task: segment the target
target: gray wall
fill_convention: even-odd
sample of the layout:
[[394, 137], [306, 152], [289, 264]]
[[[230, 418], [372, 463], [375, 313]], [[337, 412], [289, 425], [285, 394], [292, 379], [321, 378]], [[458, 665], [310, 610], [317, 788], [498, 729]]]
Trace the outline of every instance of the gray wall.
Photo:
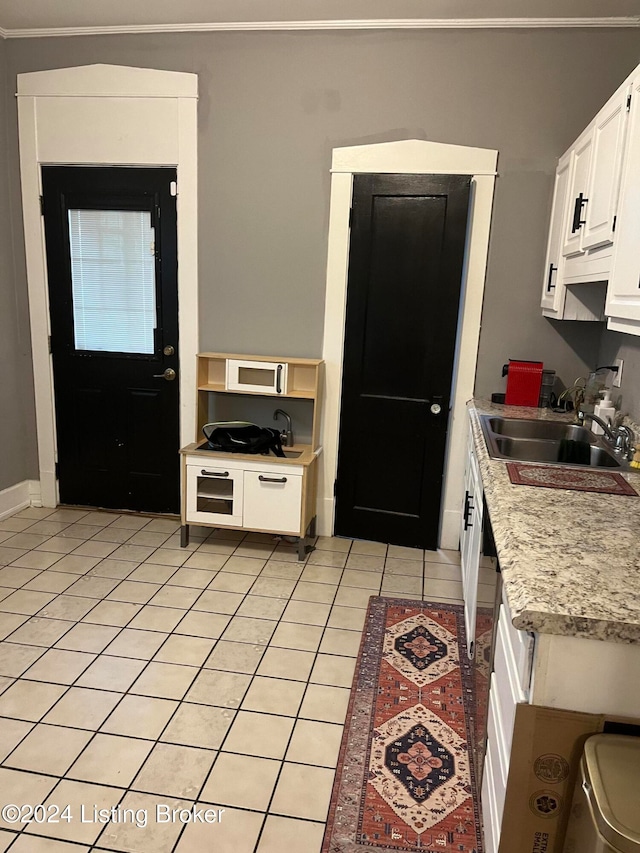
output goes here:
[[614, 389], [613, 399], [620, 397], [620, 411], [631, 416], [636, 423], [640, 423], [640, 337], [632, 336], [606, 330], [602, 337], [598, 361], [599, 365], [611, 364], [615, 358], [622, 358], [624, 362], [621, 385], [620, 389]]
[[[0, 421], [0, 491], [31, 477], [37, 476], [29, 327], [28, 322], [26, 286], [23, 275], [16, 276], [14, 260], [13, 223], [14, 214], [20, 216], [20, 208], [13, 210], [7, 202], [10, 173], [17, 171], [17, 163], [8, 161], [5, 155], [7, 148], [8, 108], [13, 106], [3, 85], [0, 94], [0, 203], [0, 362], [2, 366], [0, 386], [2, 395]], [[6, 81], [6, 42], [0, 40], [0, 80]], [[17, 237], [18, 252], [23, 250]]]
[[542, 358], [567, 384], [593, 366], [599, 348], [601, 324], [557, 324], [540, 317], [539, 299], [553, 172], [558, 157], [640, 59], [640, 38], [635, 30], [477, 31], [374, 32], [370, 33], [220, 33], [9, 40], [6, 44], [10, 139], [11, 199], [19, 292], [25, 290], [13, 93], [18, 72], [101, 62], [196, 72], [199, 76], [200, 349], [305, 356], [321, 356], [331, 157], [332, 147], [411, 138], [498, 149], [500, 155], [476, 390], [481, 397], [503, 387], [499, 368], [509, 358]]

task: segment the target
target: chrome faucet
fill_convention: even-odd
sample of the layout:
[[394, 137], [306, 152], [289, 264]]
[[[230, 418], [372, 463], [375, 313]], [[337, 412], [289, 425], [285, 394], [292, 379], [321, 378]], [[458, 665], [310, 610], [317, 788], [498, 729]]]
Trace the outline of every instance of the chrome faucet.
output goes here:
[[273, 420], [277, 420], [280, 415], [286, 419], [287, 425], [286, 431], [281, 433], [281, 441], [283, 446], [290, 447], [294, 445], [294, 439], [292, 429], [292, 421], [290, 416], [282, 409], [275, 409]]
[[579, 422], [583, 423], [588, 419], [598, 424], [602, 429], [606, 437], [613, 446], [614, 452], [623, 456], [625, 459], [630, 460], [633, 456], [635, 440], [635, 435], [632, 429], [625, 425], [621, 425], [612, 429], [612, 425], [595, 414], [587, 412], [578, 411], [577, 416]]

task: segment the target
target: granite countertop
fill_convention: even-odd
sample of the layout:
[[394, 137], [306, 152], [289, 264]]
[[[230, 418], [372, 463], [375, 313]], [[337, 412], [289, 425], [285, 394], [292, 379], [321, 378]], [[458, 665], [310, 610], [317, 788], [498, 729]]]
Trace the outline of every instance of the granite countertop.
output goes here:
[[[565, 420], [571, 418], [543, 409], [506, 406], [475, 400], [468, 404], [476, 450], [506, 594], [515, 627], [522, 630], [627, 643], [640, 643], [640, 498], [559, 489], [511, 485], [505, 462], [489, 458], [479, 418], [480, 414], [498, 414], [508, 417]], [[632, 469], [619, 472], [640, 493], [640, 472]]]

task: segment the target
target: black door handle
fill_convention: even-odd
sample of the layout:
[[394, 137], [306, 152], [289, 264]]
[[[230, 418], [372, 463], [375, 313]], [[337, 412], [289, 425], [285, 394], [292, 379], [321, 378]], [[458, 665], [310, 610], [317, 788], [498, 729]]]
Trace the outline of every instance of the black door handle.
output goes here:
[[548, 294], [553, 289], [555, 289], [556, 285], [554, 282], [552, 285], [552, 276], [554, 271], [557, 271], [558, 267], [551, 263], [549, 268], [547, 284], [546, 290]]
[[464, 518], [464, 531], [466, 531], [473, 526], [470, 520], [471, 515], [474, 509], [474, 507], [472, 503], [473, 497], [468, 491], [465, 491], [465, 504], [463, 516]]
[[588, 199], [583, 197], [582, 193], [579, 194], [575, 201], [572, 228], [572, 234], [579, 230], [582, 225], [586, 223], [586, 220], [581, 220], [582, 210], [583, 206], [588, 202]]

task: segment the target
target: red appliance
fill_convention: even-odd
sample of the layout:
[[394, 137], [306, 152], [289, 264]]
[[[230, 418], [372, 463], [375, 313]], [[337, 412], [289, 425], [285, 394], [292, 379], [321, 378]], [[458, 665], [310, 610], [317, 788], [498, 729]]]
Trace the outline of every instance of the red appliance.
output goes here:
[[510, 405], [538, 407], [539, 402], [543, 371], [543, 362], [510, 360], [508, 365], [503, 368], [503, 375], [507, 373], [507, 384], [505, 400], [505, 404]]

